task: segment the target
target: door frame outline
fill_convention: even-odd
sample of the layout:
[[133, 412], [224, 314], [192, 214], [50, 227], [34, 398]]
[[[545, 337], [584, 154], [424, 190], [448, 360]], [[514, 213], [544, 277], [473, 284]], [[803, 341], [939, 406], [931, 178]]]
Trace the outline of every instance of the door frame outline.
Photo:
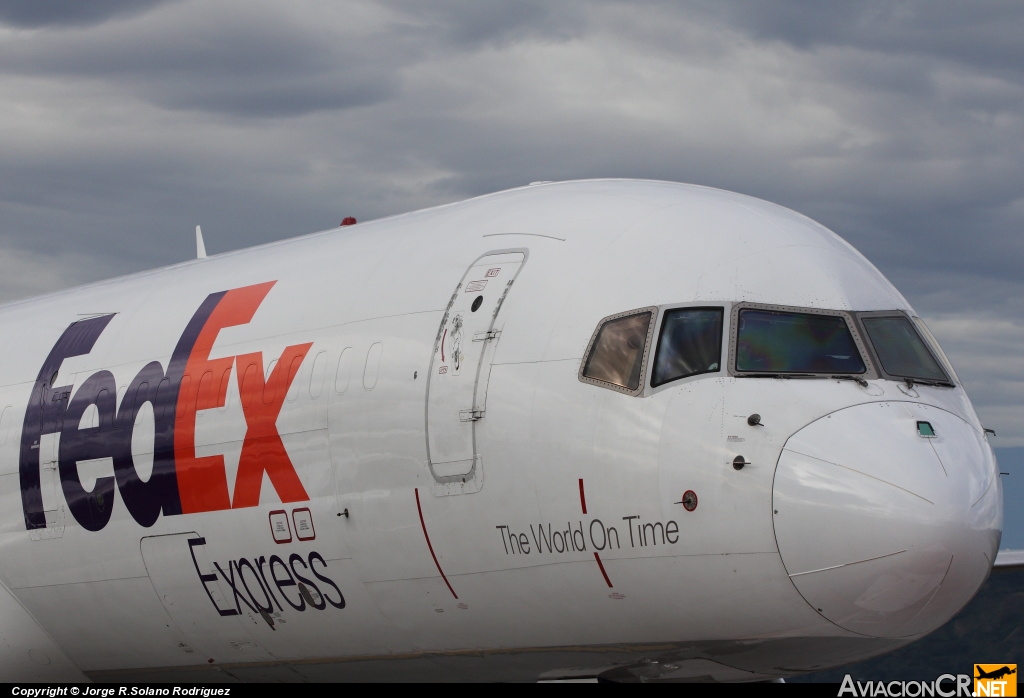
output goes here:
[[[486, 331], [492, 331], [498, 316], [507, 298], [509, 292], [529, 258], [529, 249], [524, 247], [495, 249], [479, 255], [466, 267], [447, 304], [432, 346], [424, 404], [424, 432], [427, 467], [434, 481], [434, 495], [441, 495], [469, 493], [478, 491], [483, 487], [482, 455], [476, 452], [476, 422], [472, 422], [472, 467], [466, 473], [448, 476], [439, 476], [435, 471], [430, 456], [429, 417], [430, 391], [435, 369], [435, 359], [444, 330], [448, 323], [451, 310], [464, 286], [471, 270], [484, 258], [504, 254], [522, 254], [523, 258], [514, 276], [509, 280], [492, 313], [492, 317]], [[488, 347], [484, 347], [476, 364], [472, 395], [475, 403], [480, 387], [480, 380], [483, 361], [489, 354]], [[472, 408], [478, 407], [473, 403]]]

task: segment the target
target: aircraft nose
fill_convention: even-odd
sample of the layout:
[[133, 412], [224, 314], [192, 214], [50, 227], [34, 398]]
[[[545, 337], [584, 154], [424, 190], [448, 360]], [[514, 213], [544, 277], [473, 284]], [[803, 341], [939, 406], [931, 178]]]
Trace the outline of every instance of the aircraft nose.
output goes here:
[[895, 638], [921, 635], [942, 626], [970, 600], [987, 577], [998, 548], [1002, 523], [1002, 492], [994, 457], [984, 435], [951, 412], [915, 403], [891, 402], [864, 404], [837, 411], [806, 426], [789, 438], [780, 456], [773, 488], [774, 524], [779, 551], [792, 582], [808, 603], [827, 619], [848, 630], [875, 637]]

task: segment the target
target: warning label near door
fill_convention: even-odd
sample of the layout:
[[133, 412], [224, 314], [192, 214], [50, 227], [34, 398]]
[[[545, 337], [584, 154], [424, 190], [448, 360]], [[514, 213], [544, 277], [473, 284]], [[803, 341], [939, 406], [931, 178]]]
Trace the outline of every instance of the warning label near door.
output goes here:
[[269, 518], [273, 538], [277, 544], [288, 543], [292, 541], [292, 535], [286, 510], [276, 510], [269, 513]]
[[466, 293], [473, 292], [477, 292], [483, 290], [487, 283], [486, 279], [482, 280], [474, 281], [468, 283], [465, 290]]

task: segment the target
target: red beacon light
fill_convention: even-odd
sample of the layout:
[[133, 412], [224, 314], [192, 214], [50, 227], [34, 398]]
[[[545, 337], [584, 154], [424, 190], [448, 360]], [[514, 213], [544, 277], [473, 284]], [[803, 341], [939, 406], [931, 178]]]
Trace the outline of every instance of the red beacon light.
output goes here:
[[357, 219], [353, 217], [349, 216], [344, 218], [340, 224], [341, 227], [349, 226], [357, 224]]

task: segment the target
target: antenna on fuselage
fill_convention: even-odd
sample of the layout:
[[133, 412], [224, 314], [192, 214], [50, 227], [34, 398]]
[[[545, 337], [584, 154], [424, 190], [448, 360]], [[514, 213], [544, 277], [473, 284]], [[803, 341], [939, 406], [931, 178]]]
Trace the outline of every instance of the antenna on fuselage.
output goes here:
[[195, 231], [196, 237], [197, 259], [205, 259], [207, 256], [204, 240], [202, 234], [201, 227], [197, 224]]

